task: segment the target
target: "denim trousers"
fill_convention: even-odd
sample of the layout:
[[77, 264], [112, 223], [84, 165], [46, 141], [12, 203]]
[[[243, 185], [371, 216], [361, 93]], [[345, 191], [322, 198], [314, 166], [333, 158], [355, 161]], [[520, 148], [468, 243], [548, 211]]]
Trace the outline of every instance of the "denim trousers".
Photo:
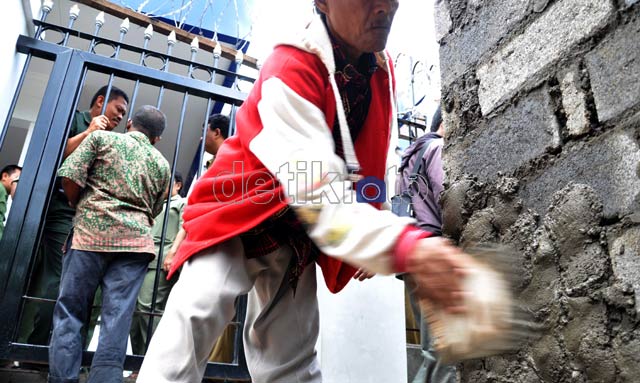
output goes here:
[[53, 318], [54, 328], [49, 349], [49, 373], [48, 382], [53, 383], [77, 383], [82, 360], [83, 342], [82, 329], [87, 320], [97, 286], [101, 287], [103, 295], [101, 314], [102, 319], [98, 346], [93, 358], [88, 383], [121, 383], [129, 331], [137, 296], [143, 280], [151, 255], [146, 253], [118, 252], [92, 252], [71, 249], [63, 257], [62, 273], [59, 296], [54, 309]]

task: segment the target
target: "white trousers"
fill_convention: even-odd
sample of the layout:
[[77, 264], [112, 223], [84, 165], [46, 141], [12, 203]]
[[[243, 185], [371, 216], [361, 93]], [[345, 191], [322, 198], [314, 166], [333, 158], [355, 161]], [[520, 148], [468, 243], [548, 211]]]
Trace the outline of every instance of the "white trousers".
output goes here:
[[170, 294], [164, 314], [154, 334], [137, 379], [137, 383], [162, 383], [166, 382], [197, 383], [201, 382], [213, 344], [235, 313], [234, 304], [236, 297], [249, 292], [248, 303], [243, 339], [248, 368], [254, 383], [320, 383], [322, 380], [315, 347], [319, 329], [319, 317], [316, 293], [315, 264], [308, 265], [299, 281], [295, 293], [289, 285], [286, 272], [293, 253], [290, 247], [285, 246], [263, 257], [252, 259], [246, 259], [241, 239], [234, 238], [226, 242], [208, 249], [194, 257], [183, 266], [179, 279]]

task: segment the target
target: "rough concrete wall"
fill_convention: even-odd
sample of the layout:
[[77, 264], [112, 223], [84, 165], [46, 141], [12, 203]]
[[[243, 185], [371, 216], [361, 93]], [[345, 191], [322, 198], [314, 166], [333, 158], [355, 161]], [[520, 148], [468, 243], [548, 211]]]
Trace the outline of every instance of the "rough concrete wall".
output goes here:
[[460, 370], [461, 382], [640, 382], [640, 0], [437, 0], [436, 9], [446, 127], [445, 165], [447, 173], [446, 191], [442, 199], [446, 233], [464, 244], [481, 241], [505, 243], [519, 251], [517, 294], [544, 326], [542, 337], [515, 353], [464, 363]]

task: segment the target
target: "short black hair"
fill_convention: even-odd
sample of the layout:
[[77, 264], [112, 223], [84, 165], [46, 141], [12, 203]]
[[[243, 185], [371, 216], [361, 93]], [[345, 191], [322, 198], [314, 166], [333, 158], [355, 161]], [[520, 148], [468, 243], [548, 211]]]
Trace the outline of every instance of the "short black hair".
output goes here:
[[442, 123], [442, 120], [441, 107], [439, 104], [433, 116], [431, 124], [431, 132], [437, 132], [439, 128]]
[[174, 183], [180, 182], [180, 183], [184, 185], [182, 174], [180, 172], [176, 171], [174, 175]]
[[17, 171], [21, 171], [22, 169], [23, 168], [15, 164], [11, 164], [6, 166], [0, 171], [0, 176], [1, 178], [2, 174], [6, 173], [10, 176], [11, 175]]
[[221, 134], [225, 139], [228, 137], [229, 131], [230, 120], [227, 116], [220, 114], [214, 114], [209, 117], [208, 122], [208, 126], [210, 130], [220, 129]]
[[[128, 105], [129, 99], [127, 95], [124, 91], [119, 88], [112, 86], [107, 103], [119, 97], [124, 98]], [[96, 102], [98, 97], [101, 96], [106, 97], [106, 93], [107, 91], [108, 85], [105, 85], [98, 90], [94, 95], [91, 101], [90, 106], [91, 108]]]
[[146, 134], [149, 138], [160, 137], [165, 129], [166, 127], [166, 117], [163, 112], [151, 105], [144, 105], [135, 111], [132, 116], [132, 126], [136, 129]]

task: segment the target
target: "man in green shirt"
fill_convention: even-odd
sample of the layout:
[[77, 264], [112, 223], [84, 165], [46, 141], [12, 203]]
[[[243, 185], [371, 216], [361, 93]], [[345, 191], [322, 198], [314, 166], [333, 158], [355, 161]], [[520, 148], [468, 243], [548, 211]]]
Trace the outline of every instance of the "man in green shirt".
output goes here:
[[[27, 295], [54, 300], [58, 294], [62, 265], [62, 249], [71, 230], [75, 209], [71, 207], [63, 192], [59, 180], [56, 180], [46, 217], [41, 241], [39, 247], [31, 283], [28, 290]], [[91, 132], [102, 130], [111, 131], [123, 120], [127, 110], [129, 99], [126, 93], [117, 87], [112, 86], [104, 114], [102, 112], [108, 86], [104, 86], [95, 93], [91, 101], [89, 110], [75, 113], [70, 129], [63, 156], [67, 158]], [[26, 343], [44, 345], [48, 344], [49, 336], [52, 326], [53, 304], [48, 302], [42, 302], [27, 301], [23, 313], [19, 341]]]
[[[160, 257], [160, 249], [163, 248], [162, 257], [165, 258], [172, 246], [176, 237], [182, 226], [183, 222], [182, 216], [186, 200], [179, 195], [183, 185], [183, 180], [181, 174], [176, 172], [171, 194], [169, 215], [165, 225], [163, 225], [165, 216], [166, 200], [163, 204], [163, 210], [155, 219], [155, 223], [152, 230], [156, 255]], [[150, 313], [153, 299], [153, 290], [157, 273], [158, 259], [154, 258], [150, 263], [137, 299], [136, 309], [140, 312]], [[130, 334], [133, 353], [139, 355], [143, 355], [148, 336], [148, 329], [150, 316], [143, 314], [134, 314]], [[166, 280], [167, 274], [163, 265], [164, 259], [161, 259], [155, 303], [155, 313], [162, 314], [170, 292], [177, 279], [175, 277], [170, 280]], [[154, 320], [151, 336], [160, 319], [158, 315]], [[166, 226], [164, 242], [162, 242], [162, 236], [163, 226]]]
[[153, 106], [143, 106], [134, 113], [127, 134], [99, 131], [91, 133], [65, 161], [58, 172], [65, 193], [71, 206], [78, 206], [73, 221], [73, 235], [68, 243], [70, 248], [63, 258], [63, 268], [59, 294], [54, 311], [54, 326], [49, 351], [49, 383], [75, 382], [78, 378], [82, 357], [83, 341], [82, 332], [95, 290], [100, 285], [102, 292], [101, 328], [99, 343], [92, 361], [88, 383], [104, 383], [121, 382], [128, 336], [137, 296], [150, 260], [155, 252], [152, 228], [155, 217], [161, 212], [170, 181], [170, 168], [166, 159], [153, 145], [159, 141], [166, 124], [166, 116]]
[[7, 204], [9, 195], [13, 198], [19, 177], [20, 177], [22, 168], [16, 165], [7, 165], [1, 170], [0, 187], [0, 239], [2, 238], [4, 230], [5, 224], [4, 222], [7, 209]]

